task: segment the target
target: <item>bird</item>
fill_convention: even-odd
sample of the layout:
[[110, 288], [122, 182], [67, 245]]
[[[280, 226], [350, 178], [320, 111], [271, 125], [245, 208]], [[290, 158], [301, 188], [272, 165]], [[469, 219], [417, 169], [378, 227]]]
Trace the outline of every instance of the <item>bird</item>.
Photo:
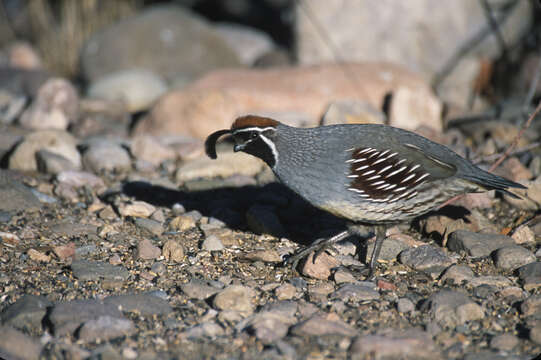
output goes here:
[[346, 220], [350, 225], [347, 229], [329, 238], [317, 239], [309, 246], [286, 260], [296, 268], [300, 260], [314, 251], [313, 261], [324, 250], [350, 236], [355, 235], [357, 225], [369, 225], [375, 227], [376, 241], [368, 267], [370, 278], [373, 274], [388, 226], [410, 221], [438, 207], [457, 195], [494, 189], [518, 197], [507, 188], [525, 188], [525, 186], [483, 170], [445, 146], [409, 131], [383, 124], [342, 124], [303, 128], [289, 126], [269, 117], [246, 115], [235, 119], [230, 129], [219, 130], [209, 135], [205, 142], [205, 153], [212, 159], [217, 159], [216, 144], [220, 137], [230, 134], [234, 141], [234, 152], [241, 151], [261, 159], [270, 167], [280, 182], [314, 206]]

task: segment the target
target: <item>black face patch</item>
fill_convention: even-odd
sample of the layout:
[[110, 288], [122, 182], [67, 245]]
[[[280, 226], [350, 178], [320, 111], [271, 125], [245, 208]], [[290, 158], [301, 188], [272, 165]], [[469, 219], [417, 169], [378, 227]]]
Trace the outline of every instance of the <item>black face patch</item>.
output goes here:
[[233, 132], [233, 137], [236, 144], [242, 146], [241, 151], [257, 157], [266, 162], [271, 168], [275, 166], [277, 160], [272, 148], [273, 144], [269, 136], [274, 135], [274, 131], [268, 130], [263, 132], [255, 130], [251, 131], [241, 131]]

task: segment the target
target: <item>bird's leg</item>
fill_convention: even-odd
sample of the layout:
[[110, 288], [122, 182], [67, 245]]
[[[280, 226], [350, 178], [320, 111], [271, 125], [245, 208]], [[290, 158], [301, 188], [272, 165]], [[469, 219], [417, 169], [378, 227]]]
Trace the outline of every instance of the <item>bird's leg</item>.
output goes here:
[[316, 240], [309, 246], [285, 260], [284, 264], [292, 264], [292, 268], [294, 269], [298, 266], [299, 261], [316, 250], [316, 254], [314, 254], [313, 260], [314, 262], [319, 254], [330, 246], [339, 242], [347, 237], [351, 235], [350, 230], [346, 230], [330, 238], [321, 238]]
[[376, 235], [376, 239], [369, 265], [369, 273], [367, 278], [369, 279], [373, 277], [374, 272], [379, 255], [384, 241], [386, 237], [386, 231], [387, 227], [383, 225], [375, 226]]

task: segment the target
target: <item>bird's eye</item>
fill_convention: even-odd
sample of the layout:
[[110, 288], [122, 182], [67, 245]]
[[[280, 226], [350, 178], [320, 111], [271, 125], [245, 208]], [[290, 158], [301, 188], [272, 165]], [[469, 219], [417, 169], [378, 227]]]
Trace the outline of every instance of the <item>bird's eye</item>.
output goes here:
[[258, 137], [258, 133], [256, 132], [252, 132], [251, 137], [251, 139], [254, 139]]

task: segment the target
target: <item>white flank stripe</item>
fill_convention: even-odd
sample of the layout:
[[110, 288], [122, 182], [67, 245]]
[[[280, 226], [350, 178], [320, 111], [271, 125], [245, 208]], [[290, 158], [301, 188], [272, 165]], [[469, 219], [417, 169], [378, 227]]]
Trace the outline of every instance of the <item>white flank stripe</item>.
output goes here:
[[416, 183], [429, 176], [429, 175], [430, 174], [426, 173], [424, 174], [417, 179], [415, 180], [415, 184]]
[[385, 161], [385, 158], [381, 158], [379, 159], [372, 164], [375, 165], [384, 161]]
[[416, 176], [416, 174], [411, 174], [401, 181], [401, 183], [404, 183], [410, 180]]
[[392, 168], [392, 165], [389, 165], [387, 166], [379, 171], [378, 170], [378, 174], [380, 174], [386, 171], [391, 168]]
[[360, 176], [356, 175], [349, 175], [346, 177], [351, 178], [357, 178]]
[[374, 150], [371, 148], [366, 148], [362, 150], [357, 153], [358, 154], [362, 154], [371, 150]]
[[420, 167], [420, 165], [416, 164], [418, 165], [416, 165], [411, 168], [410, 169], [408, 172], [411, 172]]
[[348, 190], [353, 191], [359, 193], [365, 193], [363, 192], [365, 191], [354, 188], [350, 188], [352, 187], [348, 188]]
[[385, 181], [384, 180], [380, 180], [380, 181], [375, 182], [370, 185], [375, 186], [383, 184], [387, 185]]
[[391, 154], [386, 157], [386, 161], [387, 160], [397, 155], [398, 153], [395, 152]]
[[399, 192], [404, 190], [408, 187], [402, 187], [398, 188], [392, 191], [395, 192]]
[[379, 157], [381, 157], [387, 154], [390, 150], [386, 150], [380, 154]]
[[355, 170], [357, 171], [363, 170], [369, 167], [369, 165], [364, 165], [360, 167]]
[[399, 173], [407, 168], [407, 166], [404, 166], [399, 169], [392, 172], [385, 176], [385, 178], [388, 178]]
[[359, 159], [354, 159], [353, 163], [356, 163], [366, 161], [366, 158], [357, 158]]
[[366, 172], [360, 175], [365, 176], [366, 176], [371, 174], [375, 172], [375, 170], [370, 170]]
[[369, 181], [377, 179], [381, 177], [380, 175], [375, 175], [371, 177], [366, 180]]

